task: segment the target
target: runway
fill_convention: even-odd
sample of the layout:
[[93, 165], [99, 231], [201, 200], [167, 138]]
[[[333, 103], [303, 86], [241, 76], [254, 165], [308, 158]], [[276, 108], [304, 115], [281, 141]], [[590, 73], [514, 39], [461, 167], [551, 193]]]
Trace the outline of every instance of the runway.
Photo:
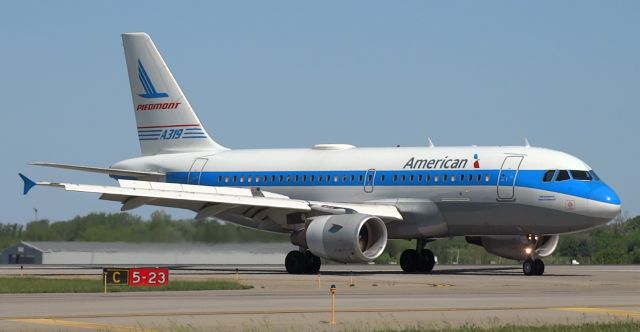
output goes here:
[[[282, 266], [241, 266], [237, 276], [241, 282], [255, 286], [249, 290], [225, 291], [121, 293], [101, 294], [38, 294], [0, 295], [0, 329], [8, 331], [27, 330], [86, 330], [107, 329], [115, 331], [129, 331], [137, 329], [188, 326], [206, 330], [256, 329], [261, 330], [335, 330], [331, 323], [329, 286], [335, 283], [337, 290], [337, 329], [399, 328], [405, 326], [437, 326], [470, 324], [489, 325], [506, 323], [531, 324], [640, 319], [640, 266], [548, 266], [546, 274], [540, 277], [524, 277], [519, 266], [437, 266], [432, 275], [402, 274], [396, 266], [354, 265], [324, 266], [321, 276], [286, 275]], [[198, 266], [180, 268], [171, 272], [171, 279], [236, 278], [235, 266]], [[53, 275], [63, 273], [88, 277], [100, 274], [98, 269], [67, 267], [53, 267], [44, 269], [28, 269], [24, 273]], [[0, 267], [0, 275], [17, 274], [19, 270]]]

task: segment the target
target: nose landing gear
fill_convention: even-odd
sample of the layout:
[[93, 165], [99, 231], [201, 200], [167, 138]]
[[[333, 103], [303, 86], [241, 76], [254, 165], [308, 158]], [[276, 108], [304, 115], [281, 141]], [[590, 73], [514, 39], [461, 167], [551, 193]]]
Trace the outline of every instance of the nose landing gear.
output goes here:
[[432, 251], [428, 249], [424, 248], [428, 240], [422, 239], [417, 239], [416, 249], [409, 249], [402, 252], [400, 259], [400, 264], [403, 271], [409, 273], [420, 272], [424, 272], [428, 273], [432, 271], [435, 264], [435, 258]]
[[531, 234], [527, 238], [530, 245], [525, 249], [525, 253], [529, 256], [523, 263], [523, 272], [526, 276], [537, 275], [539, 276], [544, 274], [545, 268], [544, 262], [540, 259], [535, 257], [536, 255], [535, 249], [540, 236]]

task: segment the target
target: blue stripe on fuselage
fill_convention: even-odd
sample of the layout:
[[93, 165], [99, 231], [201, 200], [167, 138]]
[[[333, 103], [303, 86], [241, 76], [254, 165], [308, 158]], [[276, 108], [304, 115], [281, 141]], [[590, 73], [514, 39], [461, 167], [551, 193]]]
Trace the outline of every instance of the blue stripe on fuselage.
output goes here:
[[[237, 187], [307, 187], [342, 186], [363, 186], [370, 183], [367, 179], [367, 171], [359, 171], [280, 171], [232, 172], [202, 172], [199, 178], [201, 185]], [[500, 170], [474, 170], [376, 170], [375, 175], [375, 186], [462, 186], [466, 187], [479, 186], [497, 186]], [[589, 181], [569, 180], [558, 182], [541, 182], [546, 170], [520, 170], [517, 174], [515, 186], [544, 190], [614, 204], [620, 204], [619, 198], [615, 194], [607, 200], [606, 197], [592, 197], [591, 193], [596, 189], [609, 188], [603, 181]], [[166, 182], [189, 184], [189, 172], [167, 172]], [[190, 184], [199, 184], [192, 181], [199, 176], [193, 176]], [[503, 171], [507, 173], [516, 171]], [[200, 172], [193, 172], [194, 175]], [[508, 179], [506, 183], [511, 183]]]

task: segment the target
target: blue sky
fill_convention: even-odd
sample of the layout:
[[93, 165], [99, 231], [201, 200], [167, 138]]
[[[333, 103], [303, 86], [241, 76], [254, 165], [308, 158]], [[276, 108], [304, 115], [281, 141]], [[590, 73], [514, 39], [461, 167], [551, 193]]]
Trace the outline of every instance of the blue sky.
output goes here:
[[[520, 145], [526, 135], [533, 145], [566, 151], [588, 162], [621, 196], [625, 210], [632, 216], [640, 213], [638, 180], [640, 104], [640, 2], [634, 1], [494, 1], [350, 1], [309, 2], [297, 1], [240, 1], [176, 2], [154, 1], [16, 1], [4, 4], [0, 16], [0, 87], [4, 119], [0, 132], [2, 221], [24, 223], [33, 219], [33, 207], [39, 208], [39, 217], [59, 220], [94, 211], [118, 212], [118, 204], [98, 200], [96, 196], [39, 188], [22, 197], [18, 171], [37, 179], [115, 184], [103, 176], [26, 166], [29, 161], [52, 161], [104, 166], [139, 154], [120, 32], [144, 31], [150, 34], [208, 130], [220, 144], [233, 148], [309, 147], [316, 143], [337, 142], [366, 146], [424, 146], [429, 135], [437, 145]], [[189, 213], [171, 210], [175, 217], [188, 217]], [[154, 209], [144, 208], [137, 212], [145, 216]]]

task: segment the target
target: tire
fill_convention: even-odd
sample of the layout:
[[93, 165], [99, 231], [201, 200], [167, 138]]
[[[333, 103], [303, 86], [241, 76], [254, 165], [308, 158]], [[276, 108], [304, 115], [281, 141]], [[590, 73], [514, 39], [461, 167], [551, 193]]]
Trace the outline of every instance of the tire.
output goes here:
[[535, 275], [536, 271], [535, 264], [533, 260], [531, 259], [526, 259], [523, 263], [523, 273], [527, 276]]
[[540, 276], [544, 274], [545, 269], [545, 265], [543, 261], [540, 259], [535, 259], [537, 260], [534, 260], [535, 271], [536, 273], [534, 274]]
[[412, 249], [406, 249], [401, 255], [400, 260], [400, 264], [403, 271], [408, 273], [412, 273], [418, 271], [422, 261], [422, 259], [416, 250]]
[[307, 268], [305, 272], [305, 273], [310, 274], [316, 274], [320, 271], [321, 263], [321, 259], [309, 251], [307, 250], [305, 253], [305, 257], [307, 260]]
[[307, 259], [303, 253], [299, 251], [290, 251], [287, 255], [285, 259], [285, 265], [286, 269], [289, 274], [300, 274], [304, 273], [307, 268]]
[[432, 251], [427, 249], [424, 249], [422, 253], [423, 254], [422, 271], [423, 271], [427, 273], [433, 272], [432, 271], [435, 265], [435, 259], [434, 255]]

